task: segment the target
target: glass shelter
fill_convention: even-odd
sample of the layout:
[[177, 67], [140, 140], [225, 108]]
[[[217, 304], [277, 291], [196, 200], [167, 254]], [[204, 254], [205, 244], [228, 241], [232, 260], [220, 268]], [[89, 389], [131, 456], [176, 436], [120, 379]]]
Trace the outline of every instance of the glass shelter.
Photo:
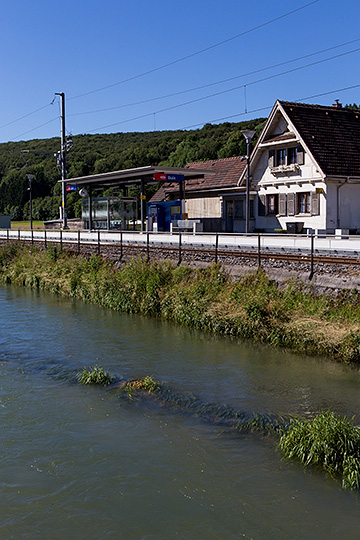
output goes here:
[[[137, 214], [137, 202], [136, 198], [128, 197], [99, 197], [97, 198], [87, 198], [82, 200], [82, 220], [84, 229], [121, 230], [135, 229]], [[91, 226], [90, 228], [89, 217], [91, 215]]]

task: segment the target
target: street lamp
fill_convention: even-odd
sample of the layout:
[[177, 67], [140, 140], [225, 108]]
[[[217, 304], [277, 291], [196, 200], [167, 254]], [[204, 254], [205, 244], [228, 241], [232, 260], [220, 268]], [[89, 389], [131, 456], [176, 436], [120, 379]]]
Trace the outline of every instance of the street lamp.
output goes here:
[[245, 223], [245, 233], [249, 233], [250, 209], [250, 144], [252, 139], [257, 132], [253, 130], [248, 129], [240, 131], [244, 135], [247, 145], [247, 166], [246, 189], [246, 202]]
[[30, 230], [33, 230], [32, 210], [32, 182], [35, 177], [35, 176], [31, 174], [28, 174], [26, 175], [29, 181], [29, 187], [27, 188], [29, 192], [30, 202]]

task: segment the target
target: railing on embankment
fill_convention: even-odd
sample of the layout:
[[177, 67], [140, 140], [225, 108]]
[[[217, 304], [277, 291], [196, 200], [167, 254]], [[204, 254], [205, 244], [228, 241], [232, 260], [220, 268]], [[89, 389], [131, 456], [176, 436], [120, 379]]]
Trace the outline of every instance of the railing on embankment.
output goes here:
[[259, 267], [263, 259], [273, 259], [306, 262], [310, 264], [310, 278], [314, 272], [314, 263], [319, 262], [323, 263], [360, 265], [360, 236], [351, 235], [346, 237], [340, 237], [332, 235], [298, 235], [261, 233], [257, 234], [209, 233], [164, 233], [117, 231], [113, 232], [107, 231], [19, 230], [0, 230], [0, 243], [18, 241], [33, 244], [39, 244], [47, 247], [51, 244], [80, 253], [102, 253], [121, 260], [122, 256], [138, 252], [148, 255], [164, 253], [177, 259], [179, 263], [185, 258], [200, 256], [206, 261], [220, 262], [229, 257], [243, 257], [256, 259]]

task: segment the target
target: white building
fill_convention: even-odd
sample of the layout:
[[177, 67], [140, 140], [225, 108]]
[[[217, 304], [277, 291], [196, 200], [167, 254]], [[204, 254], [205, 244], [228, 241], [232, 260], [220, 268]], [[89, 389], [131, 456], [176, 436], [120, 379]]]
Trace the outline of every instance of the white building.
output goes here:
[[[253, 230], [262, 230], [269, 232], [275, 229], [286, 229], [290, 232], [300, 232], [304, 229], [311, 229], [320, 232], [334, 233], [336, 229], [346, 229], [360, 233], [360, 111], [345, 109], [337, 101], [332, 107], [277, 101], [260, 136], [252, 154], [250, 162], [251, 178], [251, 190], [258, 192], [255, 216], [250, 225]], [[239, 186], [244, 186], [246, 181], [246, 169], [240, 177]]]

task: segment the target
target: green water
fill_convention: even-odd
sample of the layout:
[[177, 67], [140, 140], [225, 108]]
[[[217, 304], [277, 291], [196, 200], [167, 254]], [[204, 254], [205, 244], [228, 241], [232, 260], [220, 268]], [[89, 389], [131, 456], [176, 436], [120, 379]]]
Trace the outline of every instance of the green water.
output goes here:
[[317, 470], [304, 471], [300, 465], [283, 460], [272, 438], [254, 434], [239, 434], [167, 408], [125, 401], [109, 390], [83, 386], [57, 378], [54, 374], [74, 372], [97, 362], [113, 373], [128, 379], [151, 375], [180, 391], [191, 391], [205, 401], [233, 406], [248, 412], [308, 415], [330, 407], [339, 413], [353, 416], [360, 424], [360, 370], [322, 360], [290, 355], [284, 352], [212, 337], [144, 318], [122, 315], [77, 302], [10, 287], [0, 288], [1, 325], [0, 330], [0, 472], [0, 539], [69, 539], [180, 540], [291, 539], [359, 539], [360, 501], [356, 495], [341, 490], [340, 484]]

